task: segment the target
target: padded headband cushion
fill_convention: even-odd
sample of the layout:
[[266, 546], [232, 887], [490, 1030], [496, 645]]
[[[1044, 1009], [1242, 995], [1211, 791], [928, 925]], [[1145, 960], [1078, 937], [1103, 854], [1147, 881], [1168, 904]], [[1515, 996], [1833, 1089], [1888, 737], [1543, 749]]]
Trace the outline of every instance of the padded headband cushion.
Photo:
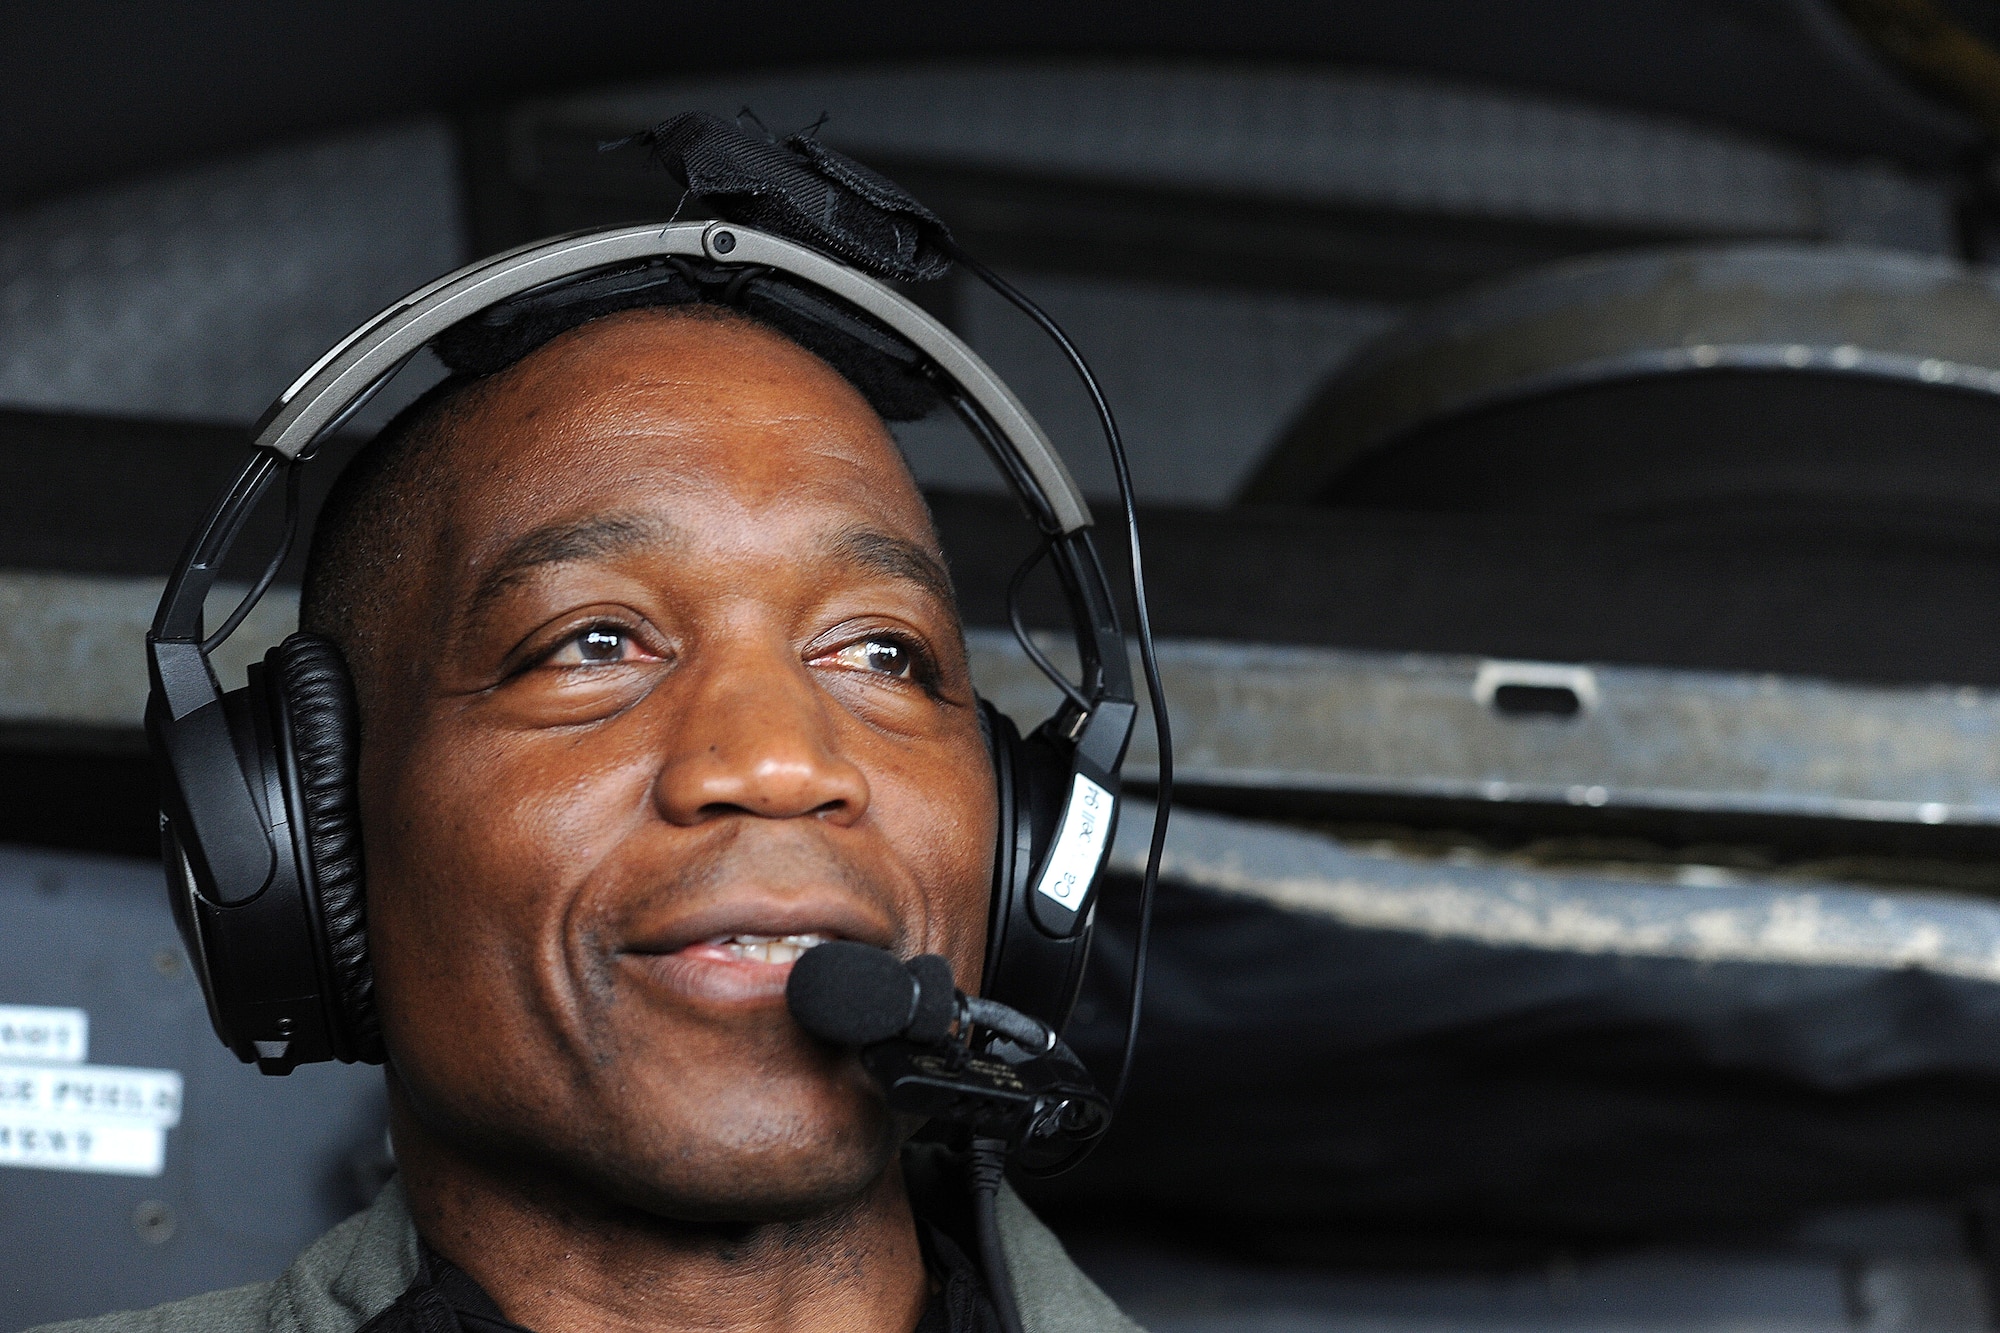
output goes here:
[[295, 632], [270, 653], [269, 666], [283, 695], [305, 808], [304, 814], [331, 970], [340, 1001], [342, 1018], [358, 1059], [379, 1063], [383, 1058], [367, 948], [362, 853], [356, 783], [358, 748], [358, 711], [343, 660], [334, 644], [317, 636]]
[[886, 421], [909, 421], [926, 417], [944, 402], [930, 376], [928, 359], [882, 325], [826, 295], [776, 275], [734, 267], [663, 258], [605, 272], [528, 293], [492, 307], [446, 330], [431, 344], [435, 354], [451, 371], [469, 375], [489, 375], [506, 368], [562, 333], [603, 316], [631, 309], [715, 303], [726, 305], [769, 326], [821, 358], [852, 383]]

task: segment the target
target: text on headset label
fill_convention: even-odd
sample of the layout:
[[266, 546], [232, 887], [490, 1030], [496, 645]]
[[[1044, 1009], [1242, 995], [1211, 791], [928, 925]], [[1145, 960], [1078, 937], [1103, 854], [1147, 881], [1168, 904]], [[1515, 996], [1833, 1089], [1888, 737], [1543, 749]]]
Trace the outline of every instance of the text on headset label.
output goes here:
[[1109, 791], [1084, 775], [1077, 774], [1064, 813], [1061, 829], [1037, 888], [1042, 893], [1071, 911], [1080, 911], [1103, 856], [1115, 800]]

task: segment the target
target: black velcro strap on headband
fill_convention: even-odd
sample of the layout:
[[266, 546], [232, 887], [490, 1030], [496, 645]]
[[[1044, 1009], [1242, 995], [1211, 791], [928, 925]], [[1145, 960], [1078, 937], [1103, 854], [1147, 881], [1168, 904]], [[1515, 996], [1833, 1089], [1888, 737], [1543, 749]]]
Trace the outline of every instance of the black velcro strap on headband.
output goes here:
[[903, 282], [936, 279], [948, 272], [950, 235], [942, 220], [894, 182], [822, 144], [807, 130], [779, 142], [708, 112], [686, 112], [619, 143], [648, 143], [657, 159], [696, 196], [711, 202], [721, 216], [820, 248], [877, 277]]

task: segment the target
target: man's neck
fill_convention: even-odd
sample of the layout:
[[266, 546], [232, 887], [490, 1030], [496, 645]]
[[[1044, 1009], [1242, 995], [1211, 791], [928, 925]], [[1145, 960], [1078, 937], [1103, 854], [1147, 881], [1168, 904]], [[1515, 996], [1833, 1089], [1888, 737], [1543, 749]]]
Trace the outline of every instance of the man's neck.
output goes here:
[[478, 1283], [511, 1321], [540, 1333], [758, 1333], [914, 1329], [929, 1295], [929, 1281], [901, 1170], [894, 1161], [864, 1194], [812, 1217], [791, 1222], [718, 1225], [681, 1223], [481, 1169], [399, 1117], [398, 1146], [410, 1141], [417, 1151], [400, 1151], [404, 1185], [418, 1230], [428, 1244]]

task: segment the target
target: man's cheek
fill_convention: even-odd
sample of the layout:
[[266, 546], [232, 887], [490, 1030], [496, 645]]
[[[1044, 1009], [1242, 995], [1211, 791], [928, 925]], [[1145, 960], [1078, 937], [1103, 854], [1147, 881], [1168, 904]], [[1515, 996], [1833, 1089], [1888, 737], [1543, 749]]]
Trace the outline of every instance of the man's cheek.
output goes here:
[[439, 907], [485, 917], [532, 915], [535, 904], [546, 905], [582, 877], [610, 840], [601, 827], [601, 812], [593, 808], [591, 784], [548, 773], [537, 765], [512, 763], [505, 754], [494, 759], [468, 761], [465, 776], [410, 795], [428, 812], [420, 852], [430, 876], [446, 888]]
[[951, 962], [958, 987], [970, 991], [976, 990], [984, 959], [990, 899], [990, 859], [957, 857], [925, 868], [922, 938], [912, 941], [920, 952], [941, 954]]

